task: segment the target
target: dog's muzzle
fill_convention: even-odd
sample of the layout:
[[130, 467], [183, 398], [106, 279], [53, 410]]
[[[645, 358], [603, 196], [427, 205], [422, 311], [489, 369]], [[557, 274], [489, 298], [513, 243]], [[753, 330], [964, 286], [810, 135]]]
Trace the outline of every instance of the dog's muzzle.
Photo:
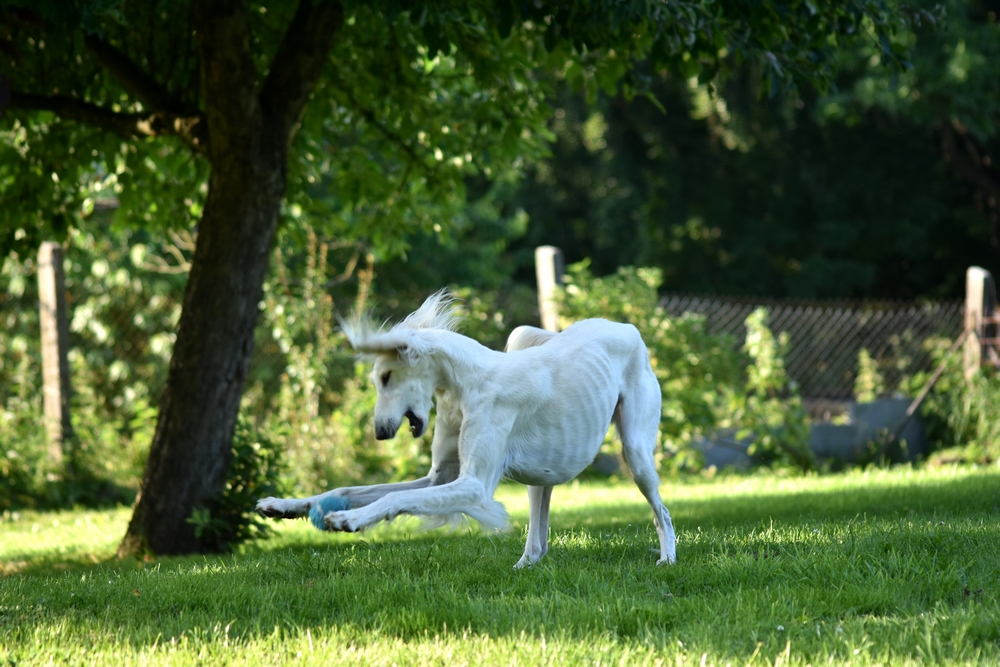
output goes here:
[[[400, 424], [395, 421], [392, 421], [381, 424], [376, 424], [375, 429], [375, 436], [377, 440], [386, 440], [394, 437], [399, 428]], [[425, 422], [410, 409], [405, 412], [403, 416], [409, 421], [411, 433], [414, 437], [419, 437], [425, 432]]]
[[383, 424], [376, 424], [375, 429], [375, 436], [377, 440], [384, 440], [391, 439], [395, 434], [398, 429], [398, 425], [394, 421]]

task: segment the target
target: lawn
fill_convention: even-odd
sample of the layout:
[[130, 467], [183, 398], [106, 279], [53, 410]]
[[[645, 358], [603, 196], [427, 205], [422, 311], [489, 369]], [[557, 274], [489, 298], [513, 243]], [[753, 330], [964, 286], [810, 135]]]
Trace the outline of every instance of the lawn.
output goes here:
[[629, 482], [582, 482], [555, 489], [549, 555], [532, 569], [512, 570], [522, 550], [527, 501], [522, 487], [503, 486], [498, 495], [513, 513], [515, 528], [510, 534], [487, 537], [470, 528], [422, 533], [411, 519], [358, 536], [321, 534], [302, 521], [284, 523], [274, 537], [226, 557], [166, 558], [148, 562], [110, 560], [128, 519], [128, 510], [12, 514], [0, 526], [0, 664], [307, 664], [481, 664], [782, 664], [1000, 664], [1000, 468], [895, 469], [801, 478], [770, 475], [683, 480], [662, 486], [678, 530], [678, 565], [654, 567], [656, 540], [648, 507]]

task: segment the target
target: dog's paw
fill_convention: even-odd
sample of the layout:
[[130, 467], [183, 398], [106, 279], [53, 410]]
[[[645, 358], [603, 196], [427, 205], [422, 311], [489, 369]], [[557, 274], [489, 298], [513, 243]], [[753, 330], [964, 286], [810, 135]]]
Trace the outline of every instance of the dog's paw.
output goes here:
[[304, 501], [296, 499], [281, 499], [272, 497], [268, 497], [257, 501], [256, 510], [265, 517], [284, 519], [301, 517], [308, 513], [309, 507], [308, 503]]
[[345, 511], [333, 511], [324, 515], [323, 520], [328, 530], [339, 532], [357, 532], [364, 527], [361, 522], [356, 518], [351, 516], [351, 512]]

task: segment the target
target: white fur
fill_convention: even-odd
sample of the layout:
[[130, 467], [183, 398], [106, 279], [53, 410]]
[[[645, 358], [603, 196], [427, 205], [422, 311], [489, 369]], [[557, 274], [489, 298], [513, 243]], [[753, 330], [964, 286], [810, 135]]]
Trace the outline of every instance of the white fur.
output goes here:
[[506, 353], [495, 352], [456, 332], [449, 294], [443, 290], [428, 298], [420, 308], [394, 327], [379, 326], [361, 317], [343, 325], [351, 345], [375, 361], [371, 377], [377, 391], [374, 423], [378, 439], [393, 437], [406, 416], [415, 431], [423, 432], [436, 398], [437, 418], [432, 447], [432, 465], [427, 477], [410, 482], [342, 488], [304, 499], [262, 499], [256, 508], [267, 516], [288, 518], [307, 515], [312, 505], [327, 496], [346, 497], [350, 510], [326, 513], [324, 521], [332, 531], [358, 531], [405, 513], [443, 521], [463, 513], [490, 529], [505, 529], [509, 519], [502, 505], [492, 498], [502, 476], [528, 485], [530, 513], [526, 548], [515, 568], [534, 563], [546, 553], [551, 486], [573, 480], [596, 456], [610, 423], [615, 423], [623, 444], [623, 455], [638, 487], [651, 506], [660, 544], [658, 564], [675, 562], [675, 536], [670, 516], [660, 499], [654, 457], [661, 406], [660, 386], [651, 368], [646, 347], [634, 326], [597, 319], [582, 321], [557, 334], [532, 327], [518, 327], [509, 338]]

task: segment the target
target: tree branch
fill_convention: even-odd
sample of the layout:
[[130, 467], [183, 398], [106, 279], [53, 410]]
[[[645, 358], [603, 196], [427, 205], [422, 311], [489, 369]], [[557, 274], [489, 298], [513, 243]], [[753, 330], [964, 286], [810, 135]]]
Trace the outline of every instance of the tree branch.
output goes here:
[[344, 20], [343, 6], [338, 2], [323, 2], [315, 3], [311, 0], [300, 0], [295, 16], [288, 27], [272, 62], [269, 73], [262, 87], [259, 97], [261, 106], [268, 118], [283, 136], [290, 136], [292, 127], [300, 118], [311, 93], [314, 89]]
[[99, 63], [119, 80], [125, 88], [135, 95], [142, 103], [152, 111], [170, 112], [174, 114], [191, 116], [197, 114], [197, 110], [191, 108], [151, 77], [123, 53], [104, 40], [93, 35], [88, 35], [85, 39], [85, 46], [95, 56]]
[[[949, 120], [942, 120], [940, 126], [942, 134], [941, 145], [945, 161], [950, 163], [969, 181], [992, 196], [995, 201], [1000, 201], [1000, 172], [986, 164], [979, 156], [982, 152], [976, 145], [974, 139], [960, 128], [956, 128]], [[961, 152], [957, 143], [959, 138], [965, 143], [966, 153]]]
[[28, 94], [11, 91], [9, 108], [14, 109], [51, 111], [64, 118], [116, 133], [127, 139], [168, 135], [176, 135], [198, 152], [205, 152], [207, 145], [207, 135], [201, 114], [189, 116], [159, 111], [139, 114], [114, 112], [95, 104], [70, 97], [57, 95], [49, 96]]
[[407, 141], [380, 122], [374, 112], [361, 104], [345, 85], [344, 91], [349, 101], [356, 111], [369, 123], [387, 138], [391, 143], [395, 145], [409, 156], [413, 164], [417, 165], [424, 171], [429, 183], [439, 183], [437, 171], [425, 161]]

